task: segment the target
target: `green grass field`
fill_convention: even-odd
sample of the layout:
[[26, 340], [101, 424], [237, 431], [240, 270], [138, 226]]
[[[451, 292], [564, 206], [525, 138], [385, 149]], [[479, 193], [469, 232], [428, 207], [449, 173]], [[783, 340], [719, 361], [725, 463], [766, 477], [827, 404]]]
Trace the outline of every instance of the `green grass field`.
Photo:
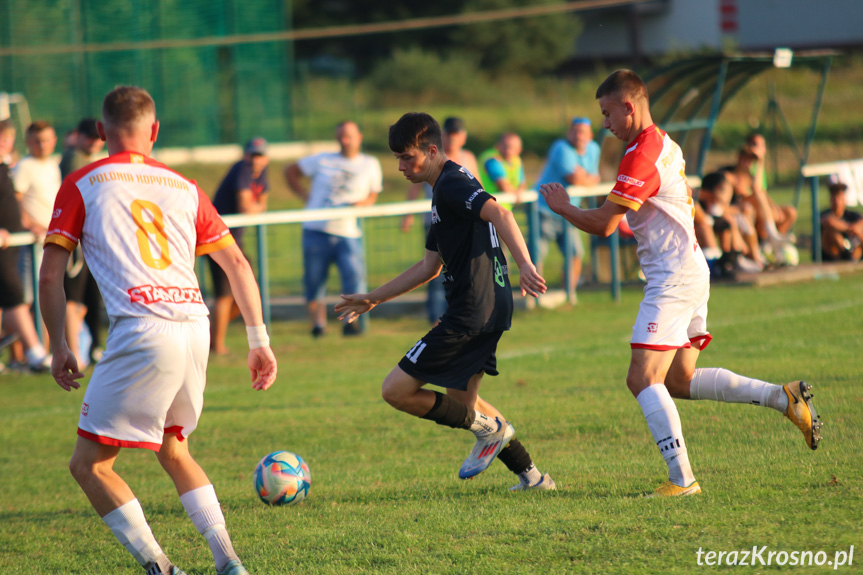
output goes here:
[[[654, 446], [638, 406], [625, 387], [630, 329], [641, 295], [637, 288], [625, 289], [621, 304], [613, 304], [605, 291], [582, 292], [578, 307], [515, 313], [514, 326], [498, 347], [501, 376], [485, 380], [483, 395], [510, 417], [541, 470], [550, 472], [560, 488], [555, 492], [510, 494], [515, 479], [499, 462], [473, 481], [459, 481], [456, 471], [472, 445], [471, 434], [440, 427], [394, 411], [379, 396], [380, 381], [427, 327], [421, 318], [377, 319], [363, 338], [311, 340], [304, 322], [279, 323], [271, 329], [281, 371], [276, 385], [266, 393], [251, 391], [242, 353], [212, 360], [204, 414], [189, 442], [219, 493], [236, 547], [252, 573], [384, 574], [539, 573], [691, 573], [712, 567], [698, 567], [696, 551], [732, 551], [764, 546], [773, 551], [824, 551], [831, 561], [835, 552], [855, 547], [854, 565], [839, 571], [859, 571], [863, 558], [863, 482], [859, 457], [863, 449], [863, 329], [863, 274], [830, 280], [768, 288], [717, 287], [711, 296], [710, 327], [715, 338], [699, 362], [778, 382], [803, 378], [814, 384], [815, 401], [825, 423], [821, 448], [811, 453], [798, 430], [777, 412], [764, 408], [708, 402], [678, 402], [691, 459], [704, 494], [677, 500], [649, 500], [640, 496], [665, 480], [665, 467]], [[0, 380], [2, 426], [0, 460], [0, 568], [3, 573], [138, 573], [139, 568], [99, 519], [67, 471], [83, 390], [66, 394], [47, 376], [3, 376]], [[191, 574], [215, 573], [208, 548], [187, 518], [171, 485], [150, 452], [126, 451], [116, 466], [140, 498], [156, 535], [173, 561]], [[257, 501], [250, 474], [263, 454], [280, 449], [298, 452], [310, 463], [313, 480], [309, 499], [298, 507], [270, 508]], [[233, 326], [229, 343], [238, 351], [244, 347], [240, 326]], [[833, 567], [793, 567], [795, 573], [821, 573]], [[782, 569], [760, 566], [743, 568], [748, 574]]]

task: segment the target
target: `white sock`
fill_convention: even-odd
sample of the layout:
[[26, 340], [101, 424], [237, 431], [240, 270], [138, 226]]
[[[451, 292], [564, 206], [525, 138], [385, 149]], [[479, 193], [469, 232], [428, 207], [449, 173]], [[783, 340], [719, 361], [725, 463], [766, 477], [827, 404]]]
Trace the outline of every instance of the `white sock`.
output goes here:
[[44, 359], [48, 355], [46, 350], [41, 343], [37, 343], [37, 344], [30, 348], [25, 351], [25, 358], [29, 364], [35, 364]]
[[765, 226], [768, 237], [773, 244], [780, 244], [788, 240], [778, 231], [774, 221], [773, 222], [772, 218], [766, 221]]
[[152, 563], [158, 564], [163, 572], [168, 572], [171, 564], [155, 539], [151, 530], [145, 518], [142, 508], [137, 498], [106, 514], [102, 519], [111, 530], [119, 541], [133, 556], [142, 567]]
[[695, 479], [690, 466], [686, 448], [682, 433], [681, 421], [675, 404], [664, 384], [653, 384], [644, 389], [637, 397], [651, 433], [669, 469], [669, 481], [681, 487], [688, 487]]
[[690, 383], [690, 399], [704, 399], [732, 403], [746, 403], [769, 407], [784, 413], [788, 406], [788, 398], [782, 386], [738, 375], [726, 369], [720, 368], [700, 368], [695, 370], [693, 378]]
[[501, 425], [496, 418], [492, 418], [484, 414], [477, 410], [475, 410], [475, 418], [473, 423], [470, 428], [476, 437], [482, 437], [498, 431]]
[[213, 486], [207, 485], [188, 492], [180, 496], [180, 500], [193, 523], [197, 529], [206, 539], [213, 555], [217, 570], [222, 570], [230, 560], [239, 560], [226, 529], [225, 520]]
[[532, 486], [536, 485], [541, 481], [543, 477], [542, 473], [538, 470], [534, 464], [532, 464], [523, 472], [518, 474], [519, 479], [523, 485]]

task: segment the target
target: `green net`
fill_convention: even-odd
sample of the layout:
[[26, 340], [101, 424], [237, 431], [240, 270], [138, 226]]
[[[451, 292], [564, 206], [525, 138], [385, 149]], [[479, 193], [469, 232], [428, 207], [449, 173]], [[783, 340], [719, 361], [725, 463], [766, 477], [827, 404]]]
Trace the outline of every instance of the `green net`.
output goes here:
[[[32, 118], [50, 121], [61, 131], [75, 126], [81, 117], [98, 117], [103, 96], [118, 84], [130, 84], [145, 87], [154, 97], [162, 127], [159, 143], [164, 146], [184, 146], [241, 142], [255, 135], [282, 142], [293, 137], [290, 96], [293, 73], [292, 42], [245, 43], [239, 36], [291, 29], [289, 4], [281, 0], [257, 0], [249, 3], [236, 0], [129, 0], [125, 2], [105, 2], [101, 0], [4, 0], [0, 7], [0, 92], [21, 93], [27, 98]], [[138, 45], [159, 42], [159, 47]]]

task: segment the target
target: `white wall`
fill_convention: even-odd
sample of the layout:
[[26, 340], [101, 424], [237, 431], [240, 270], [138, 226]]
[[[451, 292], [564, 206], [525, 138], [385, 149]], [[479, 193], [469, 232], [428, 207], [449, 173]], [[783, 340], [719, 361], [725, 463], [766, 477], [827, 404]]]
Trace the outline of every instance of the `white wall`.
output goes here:
[[738, 39], [742, 49], [758, 49], [785, 46], [800, 48], [808, 48], [863, 44], [863, 0], [738, 0], [739, 30]]
[[[863, 45], [863, 0], [736, 0], [738, 32], [732, 36], [742, 50], [771, 49], [777, 47], [808, 48], [853, 45]], [[670, 0], [666, 9], [642, 15], [642, 52], [649, 57], [681, 50], [696, 50], [703, 47], [718, 49], [722, 48], [724, 37], [721, 30], [720, 0]], [[575, 58], [582, 59], [605, 57], [632, 57], [632, 41], [627, 7], [585, 13], [582, 15], [584, 30], [577, 40]]]
[[[642, 50], [645, 55], [660, 55], [669, 51], [697, 49], [706, 46], [718, 49], [722, 44], [718, 0], [671, 0], [665, 9], [641, 15], [642, 32], [641, 36]], [[576, 43], [576, 58], [605, 57], [629, 57], [633, 48], [627, 9], [618, 9], [588, 13], [583, 16], [584, 28]]]

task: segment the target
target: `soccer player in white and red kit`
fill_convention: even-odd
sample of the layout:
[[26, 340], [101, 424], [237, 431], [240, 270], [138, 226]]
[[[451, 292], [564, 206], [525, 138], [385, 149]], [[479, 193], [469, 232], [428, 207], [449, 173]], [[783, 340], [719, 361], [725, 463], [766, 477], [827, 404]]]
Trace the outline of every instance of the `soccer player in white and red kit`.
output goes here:
[[603, 126], [627, 145], [613, 189], [602, 207], [587, 211], [571, 205], [568, 194], [560, 184], [545, 184], [539, 189], [551, 208], [583, 231], [605, 237], [612, 234], [625, 214], [638, 243], [638, 258], [648, 284], [633, 329], [627, 385], [639, 403], [654, 439], [669, 468], [669, 479], [652, 493], [657, 496], [691, 495], [701, 491], [690, 467], [677, 410], [672, 398], [706, 399], [735, 403], [748, 403], [772, 408], [785, 414], [802, 432], [809, 448], [815, 449], [819, 443], [821, 422], [812, 404], [809, 385], [800, 381], [781, 386], [741, 376], [720, 368], [695, 368], [698, 356], [711, 340], [706, 323], [709, 288], [709, 273], [705, 258], [695, 238], [693, 201], [685, 176], [685, 164], [680, 147], [652, 122], [646, 85], [634, 72], [622, 69], [611, 74], [595, 92], [605, 121]]
[[172, 565], [156, 541], [132, 490], [112, 468], [121, 448], [142, 448], [156, 451], [159, 462], [172, 479], [188, 515], [209, 544], [220, 575], [247, 573], [233, 548], [217, 496], [207, 476], [190, 454], [187, 438], [196, 427], [202, 409], [209, 344], [208, 309], [203, 303], [194, 269], [195, 256], [208, 254], [225, 270], [247, 326], [250, 348], [248, 363], [254, 389], [267, 390], [275, 380], [277, 368], [263, 321], [258, 288], [248, 263], [205, 194], [191, 181], [148, 157], [160, 131], [152, 97], [141, 88], [121, 86], [106, 95], [98, 128], [111, 156], [68, 175], [59, 190], [47, 236], [40, 280], [40, 302], [54, 349], [52, 375], [64, 390], [78, 389], [82, 374], [66, 341], [64, 331], [65, 300], [63, 275], [69, 255], [79, 242], [104, 299], [111, 322], [105, 355], [94, 371], [85, 394], [78, 425], [78, 438], [69, 470], [112, 532], [150, 575], [183, 573]]

